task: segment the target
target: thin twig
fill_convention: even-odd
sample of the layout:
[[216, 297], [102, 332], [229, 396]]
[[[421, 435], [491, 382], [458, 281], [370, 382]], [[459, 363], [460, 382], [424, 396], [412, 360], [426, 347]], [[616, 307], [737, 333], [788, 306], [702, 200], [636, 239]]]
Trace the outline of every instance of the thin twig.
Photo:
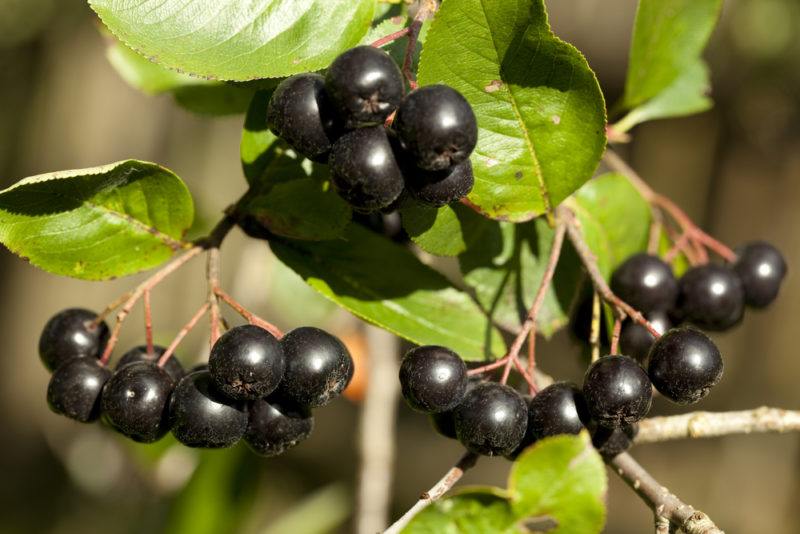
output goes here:
[[208, 250], [207, 254], [206, 277], [207, 275], [208, 292], [207, 299], [210, 305], [210, 339], [209, 337], [210, 348], [214, 345], [220, 336], [219, 328], [220, 326], [220, 310], [218, 297], [216, 291], [220, 288], [219, 277], [220, 254], [218, 247], [213, 247]]
[[197, 311], [178, 333], [174, 339], [160, 357], [158, 361], [158, 366], [163, 367], [175, 351], [186, 335], [195, 327], [197, 323], [208, 310], [210, 305], [209, 302], [204, 302]]
[[150, 290], [146, 289], [143, 293], [143, 303], [145, 323], [146, 350], [148, 355], [154, 355], [154, 349], [152, 325], [152, 310], [150, 298]]
[[592, 363], [596, 361], [600, 358], [600, 343], [601, 321], [601, 300], [597, 291], [592, 291], [592, 310], [590, 332], [591, 360]]
[[611, 338], [610, 353], [614, 355], [619, 354], [619, 342], [621, 330], [622, 321], [620, 317], [616, 317], [615, 320]]
[[372, 47], [378, 48], [384, 45], [392, 42], [402, 37], [408, 35], [410, 27], [406, 27], [382, 37], [370, 43], [371, 48]]
[[273, 324], [252, 313], [240, 303], [220, 288], [219, 287], [215, 289], [216, 295], [225, 302], [251, 324], [258, 326], [266, 330], [279, 339], [283, 337], [283, 332]]
[[106, 306], [103, 311], [100, 312], [96, 318], [92, 323], [93, 326], [99, 326], [108, 315], [120, 306], [126, 302], [131, 295], [131, 291], [124, 293], [117, 298]]

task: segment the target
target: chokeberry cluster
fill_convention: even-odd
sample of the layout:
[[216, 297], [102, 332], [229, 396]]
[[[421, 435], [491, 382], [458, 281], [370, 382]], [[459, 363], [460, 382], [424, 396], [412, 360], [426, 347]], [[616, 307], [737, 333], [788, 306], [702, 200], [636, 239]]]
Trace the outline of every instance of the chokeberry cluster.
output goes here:
[[[477, 122], [471, 106], [459, 92], [445, 85], [431, 85], [416, 89], [404, 96], [404, 80], [400, 69], [386, 52], [370, 46], [359, 46], [346, 51], [334, 60], [324, 75], [309, 73], [294, 75], [281, 82], [273, 93], [267, 108], [267, 122], [271, 131], [288, 143], [298, 154], [317, 162], [329, 164], [334, 188], [355, 210], [365, 212], [388, 209], [396, 205], [405, 191], [412, 198], [429, 205], [442, 206], [463, 198], [472, 190], [474, 179], [469, 157], [477, 142]], [[394, 112], [390, 127], [386, 125]]]

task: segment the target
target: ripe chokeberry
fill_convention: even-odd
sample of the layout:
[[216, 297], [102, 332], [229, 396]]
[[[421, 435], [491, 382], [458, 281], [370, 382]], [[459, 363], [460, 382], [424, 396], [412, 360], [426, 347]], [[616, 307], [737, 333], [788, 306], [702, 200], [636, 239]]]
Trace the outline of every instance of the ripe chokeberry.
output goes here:
[[248, 415], [242, 403], [227, 397], [219, 391], [209, 372], [205, 371], [197, 371], [184, 376], [174, 389], [169, 402], [169, 423], [172, 433], [178, 441], [189, 447], [220, 448], [232, 446], [242, 438], [246, 430], [248, 422]]
[[590, 431], [593, 445], [601, 456], [605, 459], [612, 459], [623, 452], [627, 451], [632, 445], [634, 439], [638, 433], [639, 429], [638, 424], [635, 423], [616, 428], [609, 428], [598, 425], [592, 425]]
[[290, 402], [270, 398], [253, 401], [248, 406], [249, 418], [244, 440], [252, 450], [261, 455], [269, 457], [279, 455], [308, 438], [313, 430], [314, 420], [309, 410], [294, 405]]
[[737, 249], [737, 258], [732, 267], [742, 281], [746, 304], [755, 308], [764, 308], [777, 298], [781, 283], [787, 272], [786, 262], [780, 252], [770, 244], [762, 241], [748, 243]]
[[[442, 412], [429, 414], [429, 417], [431, 424], [436, 432], [445, 437], [452, 439], [457, 439], [455, 428], [455, 413], [457, 406], [455, 408]], [[467, 383], [465, 395], [475, 387], [484, 381], [479, 378], [470, 378]]]
[[630, 257], [616, 269], [612, 275], [610, 285], [613, 292], [623, 300], [639, 311], [646, 314], [651, 312], [668, 310], [673, 307], [678, 294], [678, 283], [669, 265], [658, 257], [644, 253], [640, 253]]
[[638, 421], [645, 417], [650, 409], [652, 401], [652, 385], [646, 373], [636, 361], [626, 356], [612, 355], [602, 357], [590, 365], [584, 378], [583, 393], [589, 413], [598, 424], [608, 427], [617, 427]]
[[475, 183], [470, 160], [466, 160], [442, 171], [425, 171], [418, 169], [404, 169], [405, 182], [407, 190], [417, 200], [423, 203], [437, 207], [443, 206], [459, 200], [468, 195]]
[[332, 148], [329, 160], [334, 188], [352, 207], [364, 211], [377, 210], [391, 205], [404, 189], [403, 177], [385, 129], [381, 125], [357, 129], [346, 134], [336, 141]]
[[675, 311], [677, 317], [706, 330], [725, 330], [739, 323], [743, 316], [744, 308], [744, 292], [741, 281], [736, 273], [730, 267], [713, 264], [707, 264], [689, 269], [681, 278], [679, 282], [680, 289]]
[[441, 346], [421, 346], [407, 352], [401, 363], [399, 374], [403, 397], [408, 405], [415, 410], [425, 413], [436, 413], [451, 410], [461, 403], [464, 398], [468, 382], [467, 369], [463, 360], [453, 351]]
[[47, 369], [52, 371], [65, 362], [74, 358], [82, 357], [97, 358], [105, 348], [109, 335], [109, 330], [105, 321], [95, 324], [98, 317], [96, 313], [86, 309], [70, 308], [62, 311], [50, 318], [43, 329], [39, 342], [39, 352], [41, 360]]
[[306, 73], [292, 76], [282, 81], [272, 94], [267, 109], [267, 123], [271, 131], [289, 144], [298, 154], [314, 161], [325, 162], [336, 135], [337, 128], [334, 110], [325, 90], [325, 80], [320, 74]]
[[[622, 325], [619, 340], [620, 352], [625, 355], [634, 358], [642, 365], [646, 365], [649, 351], [656, 338], [643, 326], [628, 318]], [[661, 335], [673, 326], [667, 311], [655, 311], [646, 315], [647, 320]]]
[[457, 437], [467, 450], [481, 455], [505, 455], [517, 448], [525, 434], [527, 423], [527, 405], [520, 394], [508, 386], [491, 382], [485, 382], [478, 385], [470, 391], [455, 411], [455, 426]]
[[53, 372], [47, 390], [47, 400], [50, 407], [54, 412], [84, 423], [96, 420], [100, 414], [100, 396], [104, 385], [111, 375], [111, 371], [94, 358], [80, 357], [66, 361]]
[[404, 84], [402, 74], [395, 62], [385, 51], [369, 46], [358, 46], [339, 55], [330, 65], [325, 75], [325, 88], [344, 122], [345, 127], [352, 128], [381, 124], [398, 106], [403, 96]]
[[653, 345], [649, 355], [648, 374], [655, 388], [666, 397], [679, 404], [689, 404], [697, 402], [707, 395], [712, 387], [717, 384], [723, 374], [723, 360], [717, 347], [709, 337], [694, 328], [680, 328], [670, 330], [661, 336]]
[[400, 105], [392, 125], [397, 133], [403, 147], [407, 151], [415, 165], [421, 169], [431, 171], [442, 171], [468, 159], [477, 142], [478, 131], [476, 117], [469, 103], [459, 92], [448, 86], [437, 84], [419, 88], [411, 92]]
[[209, 358], [209, 370], [218, 387], [226, 395], [237, 400], [257, 399], [272, 393], [278, 386], [284, 374], [285, 359], [280, 342], [269, 331], [254, 325], [239, 325], [229, 330], [218, 339], [212, 348]]
[[346, 347], [338, 338], [321, 329], [312, 327], [301, 327], [288, 332], [280, 341], [285, 357], [285, 369], [282, 382], [279, 387], [279, 395], [303, 407], [319, 407], [327, 404], [347, 387], [353, 375], [354, 369], [353, 361]]
[[165, 369], [152, 362], [140, 361], [123, 366], [117, 370], [104, 386], [101, 401], [103, 419], [122, 434], [138, 442], [148, 443], [156, 441], [165, 435], [169, 429], [167, 403], [176, 383]]
[[[160, 357], [167, 350], [163, 347], [154, 345], [152, 354], [148, 354], [146, 346], [138, 346], [131, 349], [122, 356], [114, 369], [118, 371], [123, 367], [130, 364], [140, 362], [156, 363]], [[163, 368], [176, 384], [185, 374], [185, 371], [181, 363], [173, 354], [164, 364]]]

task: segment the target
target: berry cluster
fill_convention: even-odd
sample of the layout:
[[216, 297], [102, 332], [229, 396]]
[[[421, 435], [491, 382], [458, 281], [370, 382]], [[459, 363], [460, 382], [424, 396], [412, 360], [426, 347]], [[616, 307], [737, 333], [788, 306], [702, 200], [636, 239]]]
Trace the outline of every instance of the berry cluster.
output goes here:
[[[477, 142], [476, 118], [469, 104], [460, 93], [445, 85], [431, 85], [416, 89], [404, 97], [404, 81], [401, 71], [386, 52], [369, 46], [359, 46], [343, 53], [334, 60], [324, 76], [312, 73], [294, 75], [281, 82], [273, 93], [267, 108], [267, 122], [271, 131], [284, 140], [300, 155], [317, 162], [330, 163], [333, 187], [355, 210], [367, 212], [394, 207], [405, 190], [413, 198], [425, 204], [440, 206], [459, 200], [471, 191], [474, 181], [469, 157]], [[393, 112], [391, 127], [384, 127]]]
[[231, 328], [214, 343], [207, 365], [198, 366], [187, 373], [177, 359], [161, 347], [137, 347], [124, 354], [112, 372], [100, 358], [109, 339], [109, 330], [105, 322], [90, 310], [67, 309], [52, 317], [45, 327], [39, 345], [41, 360], [52, 373], [47, 393], [48, 403], [53, 411], [81, 422], [101, 421], [136, 442], [155, 442], [169, 431], [181, 442], [190, 447], [218, 448], [231, 446], [242, 439], [257, 453], [274, 457], [309, 437], [313, 427], [311, 409], [325, 405], [344, 390], [353, 375], [353, 362], [346, 348], [339, 339], [318, 328], [302, 327], [291, 331], [280, 339], [261, 327], [249, 324]]

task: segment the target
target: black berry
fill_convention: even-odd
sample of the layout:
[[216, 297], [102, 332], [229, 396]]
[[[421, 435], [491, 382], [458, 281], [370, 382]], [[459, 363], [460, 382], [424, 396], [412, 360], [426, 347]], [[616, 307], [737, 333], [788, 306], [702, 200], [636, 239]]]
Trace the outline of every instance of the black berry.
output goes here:
[[352, 128], [380, 124], [397, 108], [403, 96], [404, 87], [402, 73], [392, 58], [385, 51], [369, 46], [358, 46], [343, 53], [332, 62], [327, 71], [325, 79], [325, 87], [332, 101], [337, 108], [347, 128]]
[[414, 198], [423, 203], [439, 207], [455, 202], [468, 195], [475, 183], [470, 160], [466, 160], [450, 168], [440, 171], [423, 171], [418, 169], [404, 170], [405, 183], [408, 191]]
[[780, 252], [774, 247], [768, 243], [759, 241], [748, 243], [737, 250], [737, 261], [733, 264], [733, 268], [742, 281], [746, 304], [752, 307], [762, 308], [770, 304], [777, 297], [781, 283], [787, 272], [786, 262]]
[[234, 327], [221, 336], [213, 346], [209, 358], [209, 370], [220, 390], [229, 397], [240, 400], [261, 398], [269, 394], [277, 388], [284, 374], [285, 360], [280, 342], [269, 332], [257, 326], [248, 324]]
[[669, 265], [658, 257], [644, 253], [640, 253], [630, 257], [613, 272], [611, 280], [611, 288], [614, 293], [634, 308], [643, 313], [668, 310], [673, 307], [678, 294], [678, 283]]
[[[156, 363], [160, 357], [166, 350], [164, 347], [158, 346], [153, 347], [153, 354], [147, 354], [147, 346], [138, 346], [131, 349], [122, 356], [118, 362], [115, 368], [118, 372], [123, 367], [130, 364], [140, 362]], [[164, 364], [163, 368], [176, 384], [186, 373], [181, 363], [173, 354]]]
[[527, 406], [521, 395], [510, 387], [496, 383], [481, 383], [469, 392], [455, 411], [455, 428], [458, 439], [470, 452], [486, 455], [505, 455], [517, 448], [525, 434], [527, 423]]
[[167, 404], [175, 382], [165, 369], [151, 362], [139, 361], [122, 367], [107, 381], [103, 389], [101, 402], [103, 419], [119, 432], [135, 441], [147, 443], [156, 441], [165, 435], [169, 429]]
[[610, 355], [600, 358], [590, 366], [584, 378], [583, 393], [589, 413], [601, 426], [616, 427], [642, 420], [650, 410], [652, 399], [652, 385], [647, 375], [639, 364], [634, 360], [625, 356]]
[[[647, 356], [655, 338], [645, 327], [629, 319], [627, 319], [622, 326], [619, 340], [620, 352], [625, 355], [634, 358], [642, 365], [646, 365], [647, 361]], [[656, 311], [645, 315], [649, 323], [661, 334], [670, 329], [672, 325], [669, 315], [666, 311]]]
[[725, 330], [739, 323], [742, 318], [744, 310], [744, 292], [741, 281], [736, 273], [730, 267], [714, 264], [708, 264], [689, 269], [682, 277], [679, 282], [680, 290], [675, 312], [678, 318], [692, 323], [701, 328], [708, 330]]
[[55, 370], [61, 364], [74, 358], [83, 357], [97, 358], [104, 349], [108, 340], [109, 332], [107, 324], [103, 321], [97, 325], [93, 323], [98, 317], [96, 313], [85, 309], [71, 308], [60, 312], [48, 320], [40, 337], [39, 344], [39, 351], [40, 357], [46, 368], [51, 371]]
[[[569, 325], [571, 333], [576, 340], [586, 344], [590, 344], [592, 319], [593, 313], [593, 291], [589, 291], [584, 293], [576, 303], [570, 317], [570, 321]], [[608, 346], [610, 341], [606, 322], [603, 315], [603, 309], [601, 304], [600, 310], [599, 333], [599, 341], [601, 346]]]
[[601, 456], [606, 459], [612, 459], [623, 452], [627, 451], [632, 445], [634, 439], [638, 433], [639, 428], [637, 423], [616, 428], [609, 428], [597, 425], [592, 425], [591, 432], [592, 441], [593, 445]]
[[710, 338], [698, 330], [691, 328], [681, 328], [668, 331], [655, 342], [649, 354], [648, 374], [655, 388], [666, 397], [677, 403], [688, 404], [697, 402], [708, 394], [710, 390], [721, 378], [723, 370], [723, 363], [719, 350]]
[[469, 103], [459, 92], [446, 85], [429, 85], [412, 91], [401, 103], [392, 125], [399, 137], [403, 147], [407, 150], [416, 166], [422, 169], [432, 171], [441, 171], [468, 159], [476, 144], [478, 133], [476, 117]]
[[429, 413], [445, 412], [454, 408], [464, 399], [468, 380], [466, 364], [456, 353], [444, 347], [438, 346], [421, 346], [408, 351], [402, 361], [399, 373], [403, 396], [410, 407], [420, 412]]
[[111, 371], [101, 364], [94, 358], [78, 357], [65, 362], [56, 369], [51, 377], [47, 391], [47, 398], [49, 406], [54, 412], [84, 423], [96, 420], [100, 414], [100, 396], [104, 385], [111, 375]]
[[210, 374], [206, 371], [198, 371], [186, 375], [176, 386], [170, 398], [169, 407], [169, 423], [172, 433], [178, 441], [189, 447], [219, 448], [232, 446], [241, 439], [247, 428], [248, 416], [243, 404], [225, 396], [218, 390]]
[[[431, 424], [436, 432], [445, 437], [452, 439], [457, 439], [455, 428], [455, 413], [457, 406], [450, 410], [442, 412], [429, 414], [429, 417]], [[479, 378], [471, 378], [467, 383], [465, 395], [475, 387], [483, 382], [483, 380]]]
[[341, 137], [334, 145], [329, 159], [333, 184], [339, 195], [355, 208], [364, 211], [378, 210], [390, 205], [402, 193], [404, 186], [402, 174], [385, 129], [379, 125], [355, 130]]
[[313, 429], [314, 423], [311, 413], [306, 409], [294, 406], [290, 403], [270, 399], [251, 401], [248, 410], [249, 414], [248, 425], [244, 439], [253, 451], [264, 456], [276, 456], [295, 446], [309, 437]]
[[354, 369], [352, 358], [343, 343], [336, 337], [320, 329], [312, 327], [300, 327], [286, 334], [281, 341], [286, 363], [284, 376], [279, 388], [279, 395], [288, 399], [301, 406], [310, 407], [319, 407], [327, 404], [347, 387], [353, 375]]

